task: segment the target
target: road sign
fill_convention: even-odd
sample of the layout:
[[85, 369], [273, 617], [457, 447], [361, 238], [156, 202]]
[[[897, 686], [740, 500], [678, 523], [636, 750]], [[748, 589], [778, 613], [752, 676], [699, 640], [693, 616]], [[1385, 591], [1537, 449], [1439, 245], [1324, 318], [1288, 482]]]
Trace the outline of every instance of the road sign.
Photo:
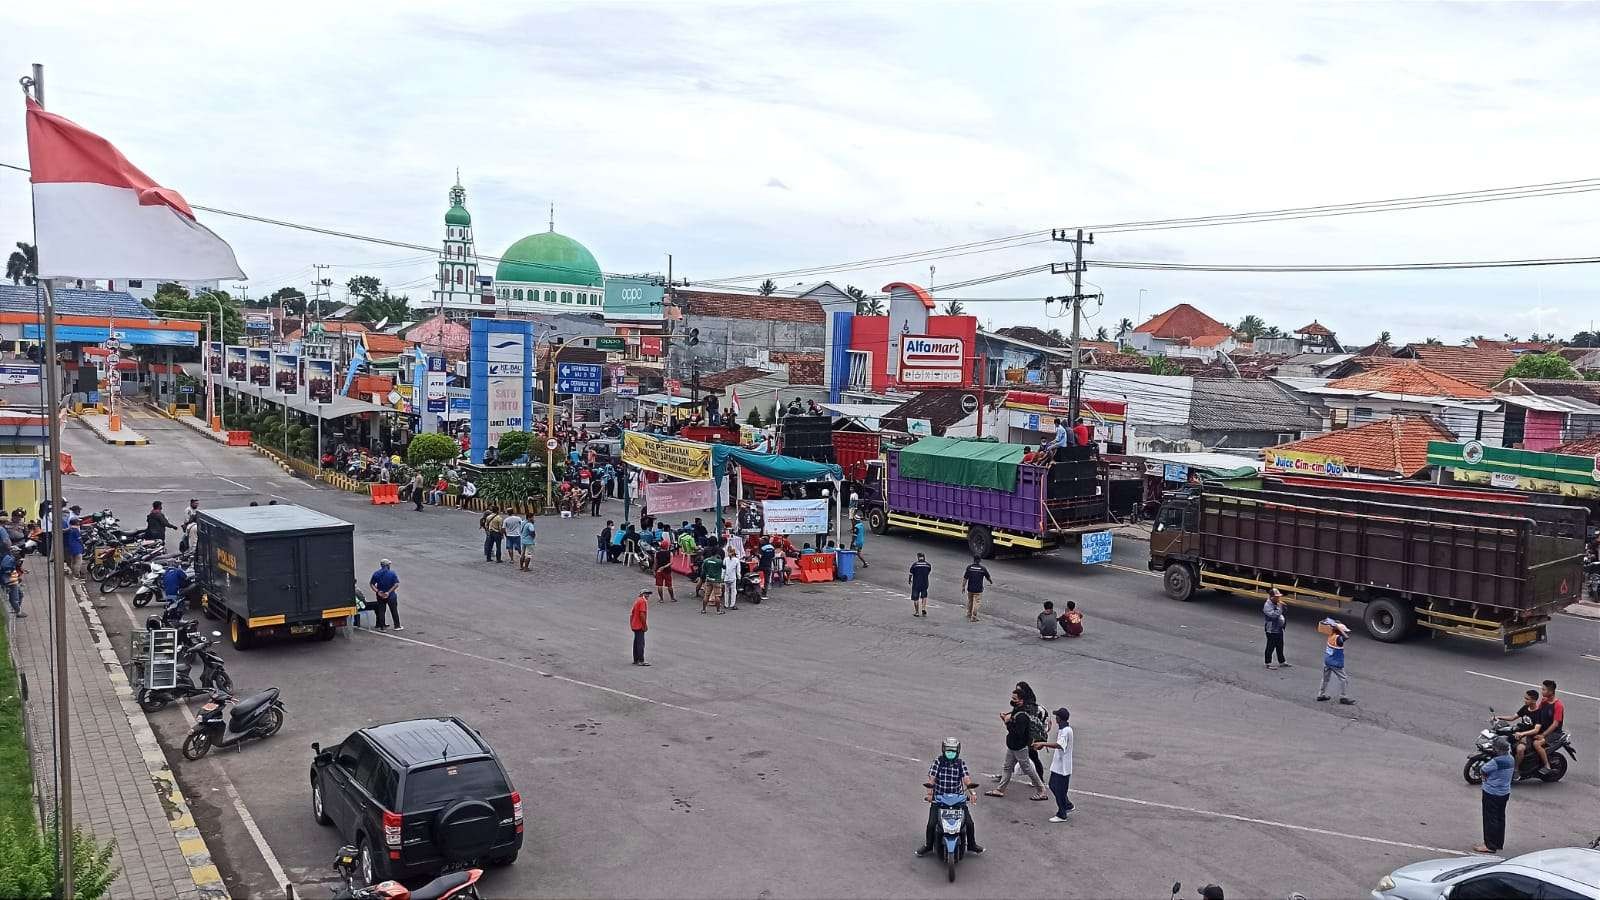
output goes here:
[[970, 414], [976, 411], [978, 407], [978, 400], [976, 396], [972, 394], [963, 394], [961, 398], [961, 408], [964, 413]]
[[569, 363], [560, 363], [557, 367], [557, 391], [562, 393], [577, 394], [597, 394], [601, 393], [602, 367], [598, 365]]
[[1109, 563], [1112, 557], [1113, 535], [1110, 531], [1083, 534], [1081, 538], [1081, 561], [1084, 565]]
[[595, 339], [595, 347], [600, 350], [610, 352], [625, 352], [627, 344], [625, 339], [620, 337], [599, 337]]
[[550, 438], [545, 442], [546, 449], [550, 451], [554, 451], [558, 449], [559, 445], [559, 441], [554, 438]]
[[184, 385], [179, 388], [180, 393], [185, 394], [191, 394], [195, 392], [195, 390], [193, 386]]
[[666, 383], [670, 394], [674, 396], [681, 391], [682, 385], [681, 380], [677, 379], [669, 379]]

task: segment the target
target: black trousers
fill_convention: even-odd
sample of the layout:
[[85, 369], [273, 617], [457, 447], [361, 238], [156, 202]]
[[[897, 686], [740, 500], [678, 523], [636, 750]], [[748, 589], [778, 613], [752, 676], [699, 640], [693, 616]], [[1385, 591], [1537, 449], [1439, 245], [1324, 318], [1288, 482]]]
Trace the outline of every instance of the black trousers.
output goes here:
[[1498, 796], [1482, 791], [1483, 845], [1493, 852], [1498, 852], [1504, 845], [1506, 818], [1505, 812], [1509, 795]]
[[401, 625], [397, 604], [397, 592], [392, 592], [388, 598], [376, 598], [371, 605], [375, 612], [376, 618], [376, 627], [382, 629], [387, 627], [385, 613], [387, 608], [388, 615], [392, 616], [394, 625], [397, 626]]
[[1282, 632], [1273, 633], [1269, 632], [1266, 635], [1266, 646], [1263, 660], [1270, 665], [1275, 651], [1280, 664], [1285, 661], [1283, 648], [1284, 644], [1284, 636]]
[[498, 562], [502, 559], [503, 540], [504, 534], [496, 532], [488, 532], [485, 537], [484, 546], [484, 553], [486, 562], [492, 560]]
[[591, 516], [599, 516], [603, 499], [603, 495], [592, 495], [590, 499]]
[[[931, 848], [935, 846], [935, 842], [941, 835], [938, 819], [938, 813], [939, 809], [937, 803], [928, 803], [929, 811], [926, 829], [924, 846]], [[969, 848], [976, 844], [974, 818], [969, 804], [966, 810], [965, 823], [965, 834], [966, 842]]]
[[424, 492], [419, 489], [414, 489], [412, 492], [416, 511], [422, 511], [423, 507]]
[[642, 630], [633, 630], [633, 662], [644, 662], [645, 636], [646, 632]]

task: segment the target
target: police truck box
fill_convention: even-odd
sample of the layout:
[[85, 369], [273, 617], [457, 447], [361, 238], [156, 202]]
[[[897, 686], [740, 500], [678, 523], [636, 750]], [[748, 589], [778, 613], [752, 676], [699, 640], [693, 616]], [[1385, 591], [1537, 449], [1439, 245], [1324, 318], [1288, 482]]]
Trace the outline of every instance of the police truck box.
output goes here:
[[325, 641], [356, 614], [352, 524], [301, 506], [270, 505], [209, 510], [199, 512], [195, 576], [204, 589], [204, 609], [208, 615], [226, 620], [227, 632], [234, 647], [243, 650], [265, 636], [314, 634]]

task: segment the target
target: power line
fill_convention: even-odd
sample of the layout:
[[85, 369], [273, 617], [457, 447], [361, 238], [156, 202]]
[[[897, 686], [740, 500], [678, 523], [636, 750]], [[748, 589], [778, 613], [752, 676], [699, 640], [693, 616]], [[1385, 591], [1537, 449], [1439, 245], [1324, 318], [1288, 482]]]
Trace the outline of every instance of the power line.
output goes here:
[[1154, 271], [1182, 271], [1260, 273], [1317, 273], [1403, 271], [1419, 271], [1583, 265], [1600, 263], [1600, 256], [1576, 257], [1408, 263], [1364, 264], [1315, 264], [1293, 265], [1227, 264], [1209, 264], [1154, 261], [1088, 260], [1089, 264], [1102, 268]]

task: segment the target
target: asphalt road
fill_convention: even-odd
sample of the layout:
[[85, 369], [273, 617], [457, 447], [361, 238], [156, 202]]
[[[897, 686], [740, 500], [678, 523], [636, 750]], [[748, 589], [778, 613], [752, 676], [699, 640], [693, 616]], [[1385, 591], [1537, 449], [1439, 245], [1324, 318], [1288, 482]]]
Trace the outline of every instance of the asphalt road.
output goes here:
[[[1386, 646], [1355, 636], [1347, 649], [1356, 707], [1315, 702], [1321, 644], [1312, 613], [1291, 613], [1289, 670], [1262, 668], [1259, 610], [1252, 601], [1208, 594], [1187, 605], [1168, 600], [1144, 569], [1144, 543], [1120, 540], [1113, 566], [1086, 570], [1065, 555], [993, 560], [982, 623], [965, 623], [958, 603], [963, 544], [911, 534], [872, 538], [857, 583], [781, 588], [770, 603], [723, 616], [701, 615], [693, 600], [652, 607], [648, 669], [629, 666], [628, 606], [645, 576], [592, 561], [596, 520], [542, 519], [533, 574], [482, 562], [475, 514], [381, 506], [291, 478], [255, 454], [214, 444], [154, 416], [136, 417], [149, 447], [108, 447], [74, 426], [66, 442], [82, 475], [68, 480], [65, 495], [91, 509], [108, 504], [133, 523], [158, 495], [174, 513], [192, 496], [211, 508], [279, 497], [355, 522], [358, 575], [387, 555], [401, 572], [404, 632], [222, 652], [240, 689], [278, 685], [289, 707], [286, 727], [276, 738], [190, 764], [175, 751], [189, 722], [176, 707], [150, 716], [236, 896], [279, 896], [277, 873], [302, 886], [329, 882], [337, 837], [311, 822], [307, 776], [311, 741], [334, 742], [363, 724], [456, 713], [479, 728], [503, 757], [528, 806], [526, 841], [517, 865], [487, 875], [486, 894], [496, 896], [976, 896], [1165, 897], [1173, 881], [1222, 884], [1231, 896], [1358, 897], [1396, 865], [1468, 848], [1478, 840], [1478, 792], [1460, 779], [1461, 764], [1489, 708], [1514, 709], [1523, 686], [1550, 676], [1561, 683], [1580, 760], [1560, 785], [1518, 785], [1510, 809], [1508, 853], [1592, 840], [1600, 826], [1600, 622], [1560, 616], [1547, 643], [1513, 654], [1454, 638]], [[1029, 803], [1026, 785], [974, 807], [985, 855], [964, 861], [953, 886], [933, 860], [913, 858], [925, 815], [920, 782], [943, 736], [957, 736], [976, 771], [997, 772], [1004, 741], [999, 715], [1016, 680], [1030, 680], [1047, 707], [1070, 706], [1077, 742], [1073, 821], [1048, 825], [1051, 803]], [[1042, 600], [1076, 600], [1088, 615], [1083, 639], [1039, 642], [1031, 626]], [[919, 550], [936, 566], [931, 616], [912, 619], [904, 570]], [[101, 608], [109, 629], [130, 626], [126, 596]]]

